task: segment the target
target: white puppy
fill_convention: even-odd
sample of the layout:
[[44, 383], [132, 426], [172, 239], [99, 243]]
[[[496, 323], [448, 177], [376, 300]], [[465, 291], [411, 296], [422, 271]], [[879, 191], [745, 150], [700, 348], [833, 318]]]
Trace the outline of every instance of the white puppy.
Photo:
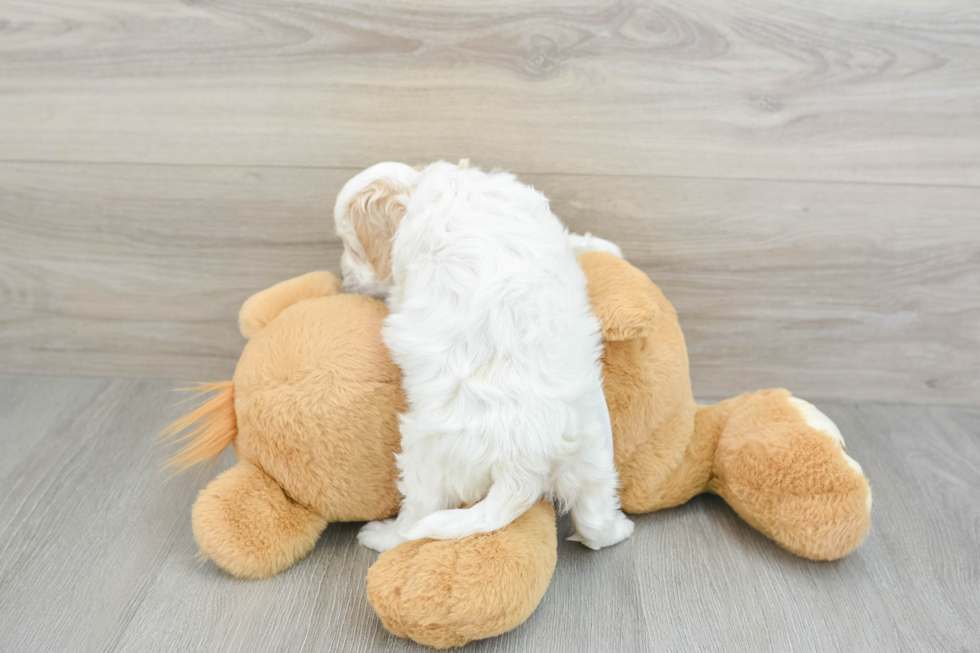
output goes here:
[[[346, 183], [335, 206], [335, 223], [346, 248], [341, 259], [346, 290], [386, 297], [391, 310], [382, 333], [400, 369], [410, 409], [401, 416], [402, 453], [397, 456], [403, 502], [397, 518], [365, 525], [358, 536], [363, 545], [382, 552], [404, 541], [424, 538], [455, 539], [503, 528], [545, 494], [571, 510], [577, 540], [594, 549], [618, 543], [633, 533], [633, 523], [620, 512], [610, 422], [601, 382], [602, 343], [598, 321], [591, 313], [585, 277], [575, 259], [576, 253], [595, 249], [620, 253], [615, 245], [590, 236], [570, 235], [550, 209], [546, 197], [510, 175], [439, 162], [419, 171], [403, 164], [385, 163], [369, 168]], [[457, 507], [478, 501], [469, 510]]]

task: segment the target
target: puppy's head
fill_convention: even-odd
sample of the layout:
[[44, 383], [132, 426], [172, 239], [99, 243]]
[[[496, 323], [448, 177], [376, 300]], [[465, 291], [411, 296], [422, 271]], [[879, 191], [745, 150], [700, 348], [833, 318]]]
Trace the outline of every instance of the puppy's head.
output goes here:
[[348, 181], [339, 194], [334, 211], [336, 231], [345, 245], [341, 260], [344, 291], [382, 298], [392, 285], [391, 262], [392, 242], [400, 222], [405, 213], [408, 196], [419, 175], [416, 169], [402, 163], [386, 162], [370, 167]]

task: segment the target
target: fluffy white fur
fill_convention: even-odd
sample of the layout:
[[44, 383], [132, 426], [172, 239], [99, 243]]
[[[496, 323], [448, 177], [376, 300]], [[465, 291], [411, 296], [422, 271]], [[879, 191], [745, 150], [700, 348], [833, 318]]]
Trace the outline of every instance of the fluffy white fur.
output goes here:
[[[386, 295], [391, 310], [382, 335], [401, 371], [410, 409], [401, 416], [402, 453], [397, 457], [403, 501], [398, 518], [364, 525], [358, 537], [363, 545], [381, 551], [418, 538], [455, 539], [499, 529], [518, 517], [544, 494], [570, 509], [576, 531], [572, 538], [594, 549], [617, 543], [632, 534], [633, 525], [619, 509], [617, 473], [613, 461], [611, 426], [601, 383], [602, 343], [598, 321], [591, 313], [584, 274], [576, 262], [576, 254], [591, 249], [619, 252], [615, 245], [594, 237], [569, 235], [541, 194], [505, 172], [485, 172], [439, 161], [420, 171], [400, 164], [382, 163], [353, 178], [340, 194], [335, 212], [337, 229], [346, 246], [342, 262], [346, 289]], [[387, 238], [392, 245], [362, 242], [367, 238]], [[477, 504], [463, 511], [459, 505]]]

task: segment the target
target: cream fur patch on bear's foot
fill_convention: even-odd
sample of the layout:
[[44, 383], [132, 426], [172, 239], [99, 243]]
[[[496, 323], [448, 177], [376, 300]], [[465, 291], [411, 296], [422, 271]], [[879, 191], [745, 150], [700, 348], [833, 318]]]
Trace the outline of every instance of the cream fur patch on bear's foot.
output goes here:
[[[842, 454], [849, 465], [859, 473], [863, 474], [863, 469], [857, 461], [850, 457], [845, 448], [844, 439], [838, 427], [831, 419], [810, 403], [797, 397], [790, 397], [789, 401], [802, 415], [804, 419], [810, 427], [827, 435], [838, 442]], [[869, 491], [867, 507], [870, 513], [872, 499]]]

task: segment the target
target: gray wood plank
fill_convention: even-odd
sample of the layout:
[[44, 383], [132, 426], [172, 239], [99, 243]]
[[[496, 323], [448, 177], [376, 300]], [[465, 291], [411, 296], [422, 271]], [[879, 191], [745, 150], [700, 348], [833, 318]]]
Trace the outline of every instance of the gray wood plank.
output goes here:
[[299, 169], [96, 166], [35, 166], [5, 165], [0, 173], [0, 323], [0, 362], [9, 372], [18, 371], [194, 379], [230, 377], [244, 342], [237, 330], [237, 313], [243, 301], [253, 293], [299, 273], [336, 266], [340, 253], [329, 218], [336, 193], [347, 173]]
[[980, 404], [980, 198], [970, 189], [878, 185], [616, 177], [556, 177], [532, 178], [554, 201], [556, 212], [576, 231], [592, 230], [621, 244], [628, 259], [653, 279], [676, 307], [688, 346], [694, 390], [699, 395], [724, 397], [759, 388], [786, 386], [800, 396], [823, 400]]
[[[390, 636], [379, 624], [364, 596], [364, 576], [375, 555], [356, 546], [356, 524], [331, 525], [311, 555], [277, 578], [256, 582], [236, 581], [208, 563], [197, 563], [188, 512], [197, 490], [234, 460], [228, 451], [215, 468], [168, 480], [156, 470], [164, 454], [152, 435], [178, 412], [166, 381], [1, 377], [0, 386], [0, 613], [0, 650], [181, 651], [422, 651], [422, 647]], [[619, 547], [596, 553], [561, 539], [557, 574], [539, 609], [524, 625], [506, 635], [469, 646], [474, 651], [704, 650], [839, 651], [894, 650], [913, 651], [972, 650], [980, 646], [980, 430], [980, 409], [967, 408], [824, 404], [819, 407], [840, 425], [853, 455], [862, 463], [872, 482], [875, 505], [869, 540], [851, 556], [834, 563], [808, 563], [781, 550], [742, 522], [716, 497], [702, 497], [676, 509], [636, 517], [637, 534]], [[570, 524], [563, 518], [560, 531], [567, 536]]]
[[[874, 502], [871, 531], [865, 544], [845, 559], [829, 563], [806, 562], [780, 549], [742, 522], [716, 497], [702, 497], [681, 508], [640, 517], [632, 545], [647, 563], [635, 568], [648, 606], [648, 621], [660, 628], [654, 641], [689, 641], [689, 650], [717, 651], [761, 649], [803, 651], [934, 650], [971, 650], [980, 644], [980, 592], [974, 580], [980, 569], [980, 541], [975, 536], [980, 482], [975, 472], [980, 464], [980, 414], [976, 410], [915, 408], [906, 406], [821, 404], [821, 408], [841, 427], [849, 450], [870, 477]], [[941, 428], [932, 411], [950, 412], [973, 427], [971, 431]], [[683, 637], [679, 639], [676, 623], [684, 624]], [[947, 454], [956, 450], [957, 461]]]
[[790, 0], [759, 0], [733, 8], [720, 0], [603, 3], [569, 0], [528, 3], [500, 0], [465, 7], [452, 0], [352, 4], [330, 0], [311, 0], [286, 6], [274, 1], [183, 3], [142, 0], [88, 3], [47, 0], [6, 0], [3, 18], [18, 31], [0, 43], [0, 140], [3, 159], [362, 167], [383, 159], [416, 161], [468, 156], [523, 172], [666, 175], [956, 184], [980, 184], [980, 33], [974, 0], [832, 1], [802, 5]]
[[[762, 387], [785, 386], [809, 398], [980, 405], [980, 188], [602, 176], [525, 175], [551, 198], [556, 211], [576, 231], [591, 231], [621, 243], [628, 258], [652, 277], [677, 307], [688, 342], [695, 391], [704, 396], [724, 396]], [[175, 378], [183, 382], [229, 378], [243, 343], [235, 325], [244, 298], [281, 280], [316, 269], [338, 270], [340, 249], [329, 218], [337, 190], [356, 170], [277, 168], [43, 164], [0, 164], [0, 365], [8, 372]]]
[[[164, 402], [173, 402], [164, 383], [62, 381], [50, 379], [43, 385], [33, 382], [40, 396], [68, 395], [73, 409], [37, 441], [26, 458], [0, 479], [0, 601], [4, 605], [2, 634], [5, 650], [100, 650], [112, 631], [157, 572], [163, 556], [176, 541], [187, 537], [179, 526], [194, 495], [193, 484], [173, 488], [165, 495], [160, 483], [153, 431], [160, 426]], [[35, 418], [43, 425], [44, 411], [20, 416], [3, 438], [3, 452], [23, 447], [35, 434]], [[2, 393], [15, 390], [22, 380], [4, 380]]]

